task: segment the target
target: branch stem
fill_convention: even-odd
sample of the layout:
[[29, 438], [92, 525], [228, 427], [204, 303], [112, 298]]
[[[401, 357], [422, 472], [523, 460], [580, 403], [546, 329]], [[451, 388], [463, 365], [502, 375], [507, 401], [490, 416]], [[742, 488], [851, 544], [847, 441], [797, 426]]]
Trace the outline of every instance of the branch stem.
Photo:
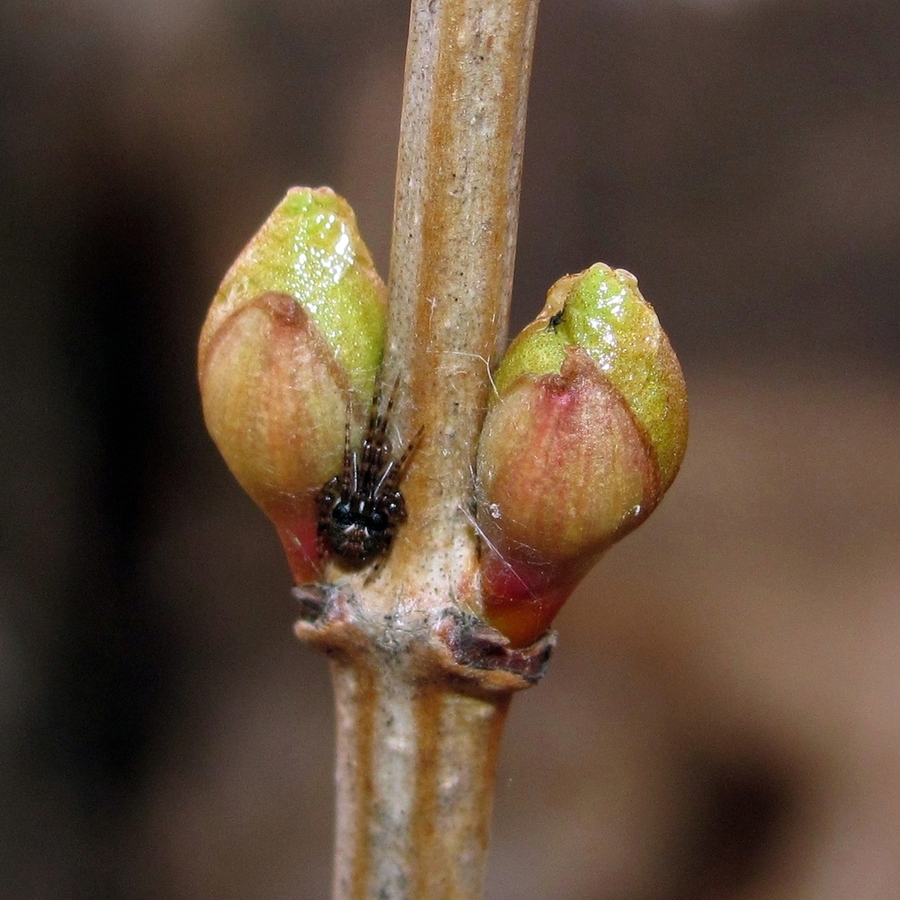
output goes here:
[[399, 383], [394, 413], [401, 435], [421, 435], [402, 485], [409, 519], [397, 532], [389, 557], [377, 572], [350, 574], [332, 587], [306, 589], [310, 620], [298, 624], [299, 635], [330, 650], [337, 707], [337, 812], [334, 900], [478, 900], [482, 896], [493, 795], [494, 768], [511, 694], [538, 679], [552, 641], [507, 659], [502, 637], [474, 617], [480, 612], [477, 537], [471, 525], [476, 447], [488, 397], [491, 367], [506, 339], [516, 237], [527, 94], [538, 0], [413, 0], [398, 165], [384, 385]]
[[482, 897], [495, 764], [510, 694], [478, 698], [448, 690], [444, 684], [414, 684], [403, 671], [391, 665], [360, 665], [357, 660], [351, 666], [337, 661], [332, 670], [338, 713], [338, 801], [335, 897], [344, 900], [412, 898], [423, 900], [473, 900]]
[[423, 439], [403, 490], [411, 516], [392, 554], [391, 569], [398, 576], [408, 568], [415, 572], [417, 594], [427, 603], [450, 587], [471, 583], [476, 563], [477, 544], [465, 512], [471, 505], [475, 454], [489, 390], [489, 370], [506, 341], [515, 251], [527, 100], [538, 0], [412, 0], [396, 189], [386, 364], [388, 384], [400, 373], [407, 388], [398, 400], [400, 424], [412, 434], [423, 428]]

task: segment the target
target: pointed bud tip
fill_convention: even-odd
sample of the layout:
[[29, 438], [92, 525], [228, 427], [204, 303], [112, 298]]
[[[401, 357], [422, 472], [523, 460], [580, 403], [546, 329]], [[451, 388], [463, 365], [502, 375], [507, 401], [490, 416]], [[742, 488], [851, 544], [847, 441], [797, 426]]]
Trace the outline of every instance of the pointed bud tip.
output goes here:
[[294, 297], [310, 317], [340, 364], [349, 374], [354, 391], [361, 396], [370, 395], [383, 348], [386, 323], [387, 290], [360, 235], [354, 213], [345, 200], [328, 188], [292, 187], [231, 266], [216, 295], [201, 334], [201, 348], [222, 321], [243, 305], [263, 293], [278, 293]]

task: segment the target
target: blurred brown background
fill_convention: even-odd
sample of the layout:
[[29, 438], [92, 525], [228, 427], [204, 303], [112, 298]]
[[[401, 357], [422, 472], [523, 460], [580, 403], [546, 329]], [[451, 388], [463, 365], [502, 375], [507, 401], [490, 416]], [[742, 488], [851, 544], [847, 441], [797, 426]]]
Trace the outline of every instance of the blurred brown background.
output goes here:
[[[692, 390], [692, 440], [682, 474], [660, 510], [642, 530], [611, 552], [559, 619], [560, 645], [545, 683], [515, 700], [501, 767], [488, 900], [688, 900], [692, 898], [897, 899], [900, 886], [900, 6], [895, 0], [543, 0], [532, 88], [516, 289], [518, 324], [533, 316], [554, 279], [600, 259], [633, 270], [670, 333]], [[230, 261], [290, 184], [329, 184], [350, 199], [383, 271], [386, 267], [407, 11], [406, 0], [8, 0], [0, 5], [0, 883], [3, 898], [96, 898], [100, 900], [302, 900], [328, 896], [331, 860], [331, 704], [325, 662], [293, 640], [289, 577], [272, 529], [233, 483], [203, 429], [193, 372], [195, 339], [208, 302]]]

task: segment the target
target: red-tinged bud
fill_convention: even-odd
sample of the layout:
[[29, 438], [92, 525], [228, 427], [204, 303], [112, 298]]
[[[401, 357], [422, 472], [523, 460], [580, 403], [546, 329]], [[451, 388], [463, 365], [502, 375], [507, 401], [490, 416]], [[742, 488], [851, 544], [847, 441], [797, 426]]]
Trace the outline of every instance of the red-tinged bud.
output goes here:
[[364, 412], [371, 397], [383, 347], [387, 293], [357, 232], [354, 214], [343, 200], [329, 190], [292, 189], [231, 267], [212, 305], [200, 338], [199, 376], [204, 415], [210, 433], [236, 479], [275, 524], [297, 583], [308, 582], [322, 574], [316, 547], [316, 493], [341, 467], [349, 403]]
[[580, 275], [564, 278], [551, 289], [544, 311], [512, 343], [495, 376], [498, 393], [487, 414], [478, 449], [478, 522], [484, 537], [482, 557], [482, 591], [485, 617], [518, 647], [536, 640], [547, 628], [569, 594], [604, 550], [639, 524], [655, 508], [678, 471], [686, 447], [687, 415], [685, 387], [678, 363], [651, 307], [640, 296], [634, 277], [598, 264]]

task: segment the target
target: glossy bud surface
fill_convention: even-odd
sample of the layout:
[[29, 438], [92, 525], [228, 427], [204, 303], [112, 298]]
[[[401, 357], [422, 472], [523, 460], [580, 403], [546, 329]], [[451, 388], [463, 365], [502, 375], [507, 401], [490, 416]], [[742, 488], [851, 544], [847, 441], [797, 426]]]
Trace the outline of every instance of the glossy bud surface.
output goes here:
[[357, 229], [355, 218], [346, 202], [328, 189], [292, 188], [230, 268], [210, 309], [200, 337], [198, 369], [205, 420], [210, 433], [236, 479], [275, 523], [298, 583], [318, 577], [321, 565], [316, 552], [316, 491], [341, 468], [348, 406], [366, 409], [383, 350], [387, 294]]
[[632, 275], [598, 263], [579, 275], [564, 277], [551, 289], [543, 312], [512, 342], [495, 375], [497, 393], [488, 411], [478, 448], [478, 523], [484, 537], [482, 557], [482, 589], [485, 616], [517, 646], [539, 638], [574, 587], [604, 550], [639, 524], [656, 507], [679, 470], [687, 442], [687, 410], [685, 386], [678, 362], [652, 308], [641, 296]]

